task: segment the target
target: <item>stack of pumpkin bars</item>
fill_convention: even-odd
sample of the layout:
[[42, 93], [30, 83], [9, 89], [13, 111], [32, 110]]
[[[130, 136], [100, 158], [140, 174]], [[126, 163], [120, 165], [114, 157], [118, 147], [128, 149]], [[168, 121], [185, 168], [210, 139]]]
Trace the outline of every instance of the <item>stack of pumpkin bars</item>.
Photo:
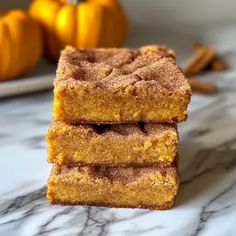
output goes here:
[[48, 182], [48, 200], [54, 204], [75, 204], [120, 207], [163, 209], [172, 207], [179, 183], [177, 163], [178, 151], [178, 135], [176, 123], [185, 120], [187, 116], [187, 108], [191, 95], [191, 90], [187, 80], [175, 62], [175, 55], [173, 51], [163, 46], [154, 45], [142, 47], [138, 49], [76, 49], [69, 46], [62, 52], [57, 71], [57, 77], [54, 83], [54, 119], [47, 134], [48, 150], [48, 161], [54, 164]]

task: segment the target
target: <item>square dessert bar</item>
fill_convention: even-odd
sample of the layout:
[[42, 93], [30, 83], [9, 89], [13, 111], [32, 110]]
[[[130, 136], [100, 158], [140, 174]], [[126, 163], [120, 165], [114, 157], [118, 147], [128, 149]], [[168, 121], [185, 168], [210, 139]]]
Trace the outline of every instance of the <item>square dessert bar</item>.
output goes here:
[[48, 189], [47, 196], [50, 203], [54, 204], [71, 205], [75, 205], [79, 204], [84, 205], [91, 205], [117, 207], [143, 208], [160, 209], [167, 209], [172, 207], [174, 199], [178, 189], [179, 181], [177, 172], [177, 168], [173, 166], [165, 168], [156, 168], [152, 167], [144, 168], [135, 168], [129, 167], [125, 168], [117, 167], [73, 167], [69, 168], [64, 166], [59, 166], [55, 165], [52, 170], [48, 183]]
[[175, 55], [173, 51], [163, 46], [148, 46], [137, 49], [82, 49], [76, 49], [69, 46], [62, 52], [57, 71], [57, 77], [54, 83], [54, 106], [53, 110], [55, 119], [65, 121], [69, 123], [132, 123], [141, 121], [148, 122], [162, 122], [175, 123], [185, 120], [187, 116], [187, 106], [190, 101], [191, 93], [190, 85], [181, 70], [176, 64], [175, 59]]
[[176, 125], [170, 124], [154, 124], [149, 123], [127, 124], [118, 124], [110, 125], [106, 124], [100, 125], [92, 125], [86, 124], [73, 125], [58, 121], [53, 121], [50, 127], [47, 135], [48, 151], [48, 161], [51, 163], [70, 166], [77, 165], [97, 165], [120, 166], [166, 166], [172, 163], [177, 153], [178, 134]]

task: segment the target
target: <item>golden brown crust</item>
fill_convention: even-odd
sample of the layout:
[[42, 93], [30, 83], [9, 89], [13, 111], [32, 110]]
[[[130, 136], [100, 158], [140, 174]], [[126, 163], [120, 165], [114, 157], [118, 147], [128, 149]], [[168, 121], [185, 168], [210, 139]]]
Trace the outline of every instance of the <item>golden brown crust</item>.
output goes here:
[[167, 210], [173, 207], [174, 201], [166, 202], [165, 204], [161, 205], [151, 205], [153, 206], [147, 205], [143, 205], [145, 204], [133, 206], [132, 204], [128, 205], [128, 204], [123, 205], [115, 204], [117, 205], [108, 204], [104, 202], [95, 203], [93, 202], [90, 203], [81, 201], [75, 202], [67, 202], [59, 200], [53, 199], [49, 201], [51, 202], [49, 203], [56, 205], [63, 205], [61, 206], [69, 205], [73, 206], [77, 205], [90, 206], [104, 207], [115, 208], [138, 208], [142, 209], [159, 210]]
[[178, 189], [179, 183], [177, 168], [174, 166], [166, 168], [134, 168], [92, 167], [74, 167], [70, 168], [63, 166], [54, 166], [51, 173], [48, 183], [48, 189], [47, 196], [50, 203], [55, 204], [65, 204], [74, 205], [78, 204], [103, 206], [122, 207], [140, 208], [161, 209], [167, 209], [171, 207]]
[[54, 83], [55, 87], [54, 114], [55, 118], [74, 123], [83, 122], [96, 123], [125, 123], [141, 121], [154, 122], [168, 122], [172, 123], [186, 119], [187, 113], [187, 106], [190, 100], [191, 90], [188, 82], [180, 69], [176, 66], [174, 53], [170, 50], [164, 47], [156, 46], [149, 46], [138, 49], [92, 49], [86, 50], [67, 48], [62, 54], [58, 67], [57, 74], [57, 78]]
[[[60, 64], [72, 65], [90, 68], [89, 67], [90, 63], [102, 68], [100, 68], [101, 72], [104, 71], [104, 65], [112, 69], [116, 68], [124, 72], [123, 74], [131, 73], [137, 69], [156, 61], [162, 58], [169, 58], [175, 61], [175, 55], [174, 51], [164, 46], [158, 45], [149, 45], [138, 49], [118, 48], [114, 48], [82, 49], [76, 49], [70, 46], [68, 46], [62, 51], [60, 60]], [[102, 73], [98, 73], [96, 77], [88, 78], [95, 81], [100, 74], [101, 77]], [[60, 79], [60, 66], [59, 69], [59, 77]], [[98, 65], [102, 62], [103, 64]]]
[[130, 85], [135, 85], [141, 89], [148, 82], [154, 82], [153, 85], [159, 93], [172, 93], [183, 89], [190, 90], [187, 80], [180, 69], [176, 66], [173, 51], [162, 46], [148, 46], [138, 49], [81, 49], [67, 48], [62, 52], [57, 71], [57, 78], [55, 82], [55, 85], [62, 80], [65, 80], [73, 78], [75, 82], [89, 84], [98, 87], [104, 87], [116, 91], [126, 88]]
[[[147, 123], [151, 124], [151, 123], [155, 124], [156, 123], [162, 123], [175, 124], [181, 122], [186, 121], [188, 117], [188, 115], [187, 113], [180, 117], [176, 116], [171, 119], [160, 118], [156, 118], [154, 122], [154, 120], [150, 121], [149, 119], [143, 119], [145, 118], [140, 119], [126, 120], [121, 119], [113, 120], [108, 120], [104, 121], [103, 119], [83, 119], [83, 120], [75, 118], [66, 118], [66, 116], [65, 114], [55, 115], [55, 111], [54, 114], [54, 120], [56, 117], [56, 119], [69, 124], [75, 125], [80, 124], [103, 125], [130, 124], [134, 124], [140, 122]], [[57, 118], [60, 116], [62, 118]]]
[[123, 184], [129, 184], [137, 181], [140, 179], [149, 177], [149, 175], [158, 173], [164, 176], [168, 175], [173, 177], [178, 178], [176, 171], [176, 167], [175, 162], [172, 166], [166, 167], [120, 167], [98, 166], [85, 166], [81, 167], [77, 166], [70, 167], [66, 166], [54, 165], [51, 172], [52, 176], [59, 176], [65, 179], [69, 176], [74, 177], [79, 171], [83, 175], [89, 176], [89, 178], [105, 180], [111, 182], [119, 182]]
[[77, 165], [98, 165], [121, 166], [168, 166], [173, 162], [177, 152], [178, 134], [176, 125], [166, 124], [144, 124], [146, 123], [132, 124], [104, 125], [72, 125], [59, 121], [53, 121], [47, 134], [48, 152], [48, 161], [51, 163], [56, 163], [62, 165], [72, 166]]
[[96, 124], [69, 124], [62, 121], [54, 120], [53, 120], [50, 125], [49, 131], [54, 129], [55, 128], [61, 129], [65, 129], [66, 132], [76, 131], [80, 133], [82, 135], [86, 135], [103, 137], [107, 135], [123, 137], [132, 137], [134, 136], [138, 138], [141, 138], [149, 136], [150, 137], [155, 137], [159, 136], [163, 134], [163, 132], [170, 131], [178, 133], [177, 132], [177, 125], [175, 124], [161, 123], [142, 123], [144, 122], [125, 124], [100, 124], [102, 125]]

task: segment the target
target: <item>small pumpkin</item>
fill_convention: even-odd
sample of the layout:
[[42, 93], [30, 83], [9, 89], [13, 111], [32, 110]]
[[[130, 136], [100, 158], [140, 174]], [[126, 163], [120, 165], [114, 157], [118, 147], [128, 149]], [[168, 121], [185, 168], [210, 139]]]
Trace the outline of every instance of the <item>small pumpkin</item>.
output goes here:
[[41, 56], [43, 44], [40, 26], [25, 12], [21, 10], [12, 10], [7, 12], [0, 15], [0, 50], [1, 54], [0, 61], [0, 80], [7, 80], [15, 78], [20, 75], [26, 72], [34, 66], [39, 60]]
[[83, 48], [108, 47], [117, 47], [122, 45], [126, 35], [126, 18], [122, 8], [117, 0], [86, 0], [82, 1], [62, 0], [34, 0], [29, 9], [30, 15], [40, 22], [44, 31], [45, 51], [46, 56], [52, 59], [58, 59], [61, 50], [67, 45]]

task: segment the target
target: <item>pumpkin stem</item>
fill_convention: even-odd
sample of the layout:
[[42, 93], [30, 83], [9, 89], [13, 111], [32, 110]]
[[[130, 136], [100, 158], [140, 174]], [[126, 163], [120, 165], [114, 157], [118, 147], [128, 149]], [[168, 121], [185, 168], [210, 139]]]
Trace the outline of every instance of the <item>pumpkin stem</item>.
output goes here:
[[67, 0], [68, 3], [71, 4], [75, 5], [81, 2], [84, 2], [86, 0]]

